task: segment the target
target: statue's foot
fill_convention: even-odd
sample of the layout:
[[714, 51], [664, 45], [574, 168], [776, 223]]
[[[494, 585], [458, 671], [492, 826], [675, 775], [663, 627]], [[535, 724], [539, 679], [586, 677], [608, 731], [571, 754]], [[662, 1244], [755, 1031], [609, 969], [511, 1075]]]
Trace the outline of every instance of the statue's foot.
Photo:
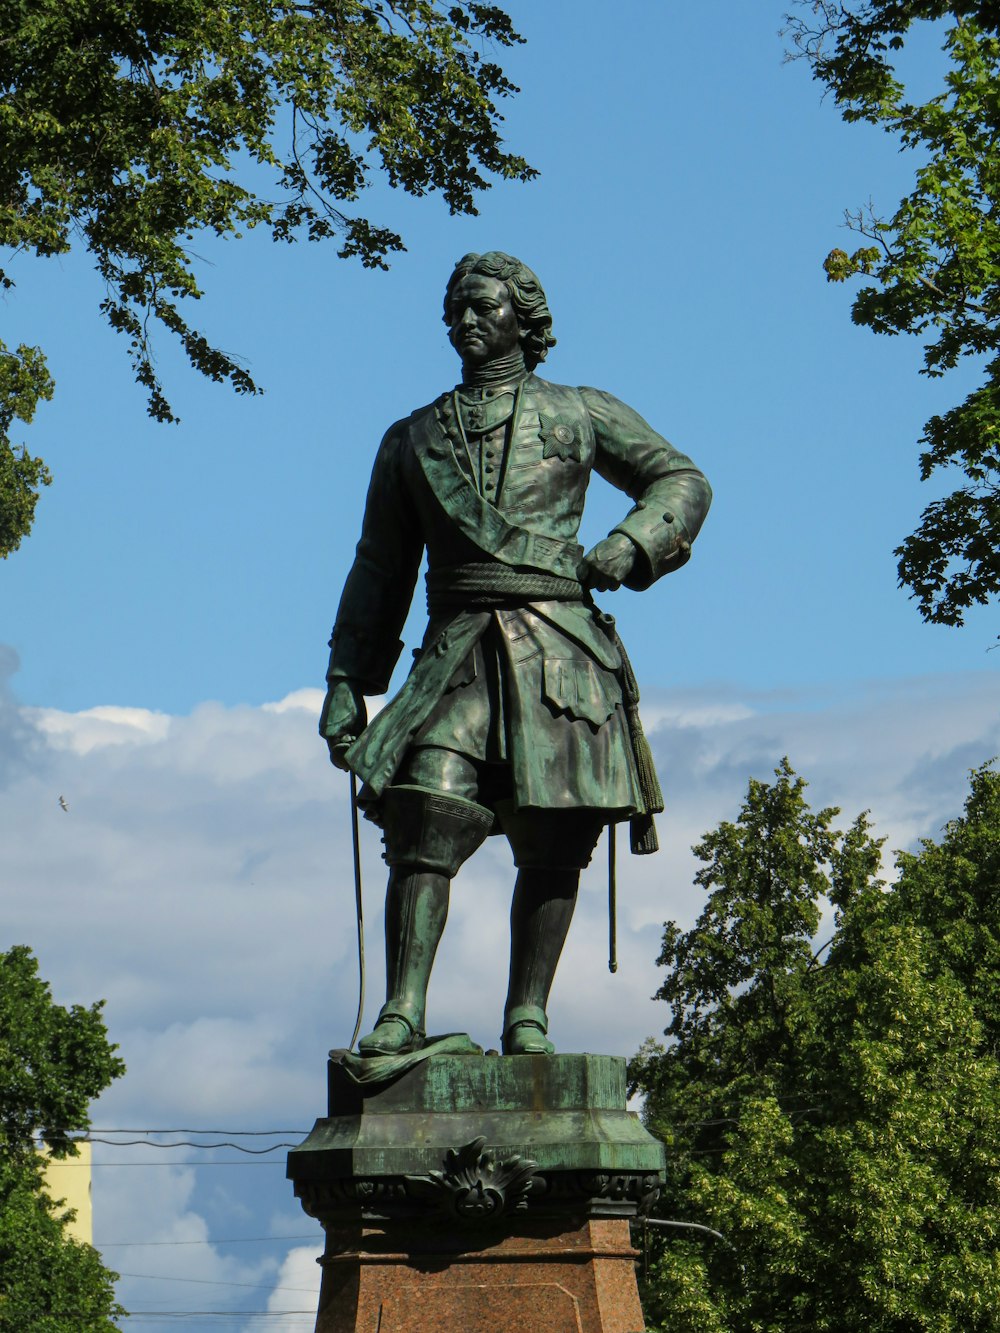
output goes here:
[[551, 1055], [556, 1051], [552, 1042], [548, 1040], [543, 1025], [533, 1020], [526, 1019], [511, 1024], [504, 1033], [503, 1044], [503, 1052], [507, 1055], [532, 1054], [542, 1054]]
[[357, 1045], [361, 1057], [382, 1056], [391, 1056], [410, 1053], [421, 1048], [427, 1035], [413, 1026], [410, 1021], [401, 1015], [392, 1013], [380, 1017], [373, 1032], [362, 1038]]

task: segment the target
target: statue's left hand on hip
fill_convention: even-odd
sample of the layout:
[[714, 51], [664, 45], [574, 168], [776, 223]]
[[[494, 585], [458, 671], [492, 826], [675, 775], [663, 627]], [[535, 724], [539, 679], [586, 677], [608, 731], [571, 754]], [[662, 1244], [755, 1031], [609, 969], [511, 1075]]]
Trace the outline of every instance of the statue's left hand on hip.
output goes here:
[[636, 548], [631, 539], [622, 533], [614, 532], [600, 542], [583, 557], [578, 574], [582, 583], [587, 587], [602, 591], [616, 590], [632, 570], [636, 556]]

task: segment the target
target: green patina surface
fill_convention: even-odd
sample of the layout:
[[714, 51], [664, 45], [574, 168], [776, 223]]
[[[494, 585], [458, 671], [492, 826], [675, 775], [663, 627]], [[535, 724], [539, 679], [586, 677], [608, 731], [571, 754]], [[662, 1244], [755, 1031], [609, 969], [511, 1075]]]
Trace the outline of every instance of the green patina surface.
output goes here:
[[357, 1113], [359, 1095], [368, 1113], [405, 1112], [443, 1112], [597, 1110], [625, 1110], [625, 1061], [619, 1057], [589, 1054], [504, 1057], [451, 1053], [432, 1057], [402, 1077], [361, 1091], [334, 1060], [330, 1065], [329, 1114]]
[[[546, 1005], [575, 904], [580, 870], [588, 864], [602, 828], [629, 820], [631, 850], [643, 854], [657, 850], [652, 816], [663, 808], [662, 794], [638, 713], [639, 691], [613, 619], [594, 604], [593, 592], [643, 591], [687, 562], [712, 500], [702, 472], [628, 405], [599, 389], [554, 384], [533, 373], [555, 343], [550, 312], [538, 276], [512, 255], [494, 250], [461, 258], [445, 288], [444, 319], [462, 363], [462, 382], [389, 428], [376, 455], [358, 547], [336, 614], [320, 728], [334, 762], [363, 780], [357, 803], [381, 826], [390, 876], [386, 901], [386, 999], [373, 1030], [357, 1043], [363, 1060], [419, 1052], [428, 1034], [427, 987], [447, 916], [451, 879], [492, 832], [508, 838], [518, 870], [511, 910], [511, 962], [501, 1042], [505, 1054], [552, 1053]], [[369, 722], [365, 697], [388, 692], [421, 563], [426, 555], [429, 622], [403, 688]], [[588, 490], [595, 474], [628, 497], [632, 505], [609, 534], [586, 554], [578, 540]], [[512, 1107], [522, 1105], [522, 1089], [511, 1084]]]
[[289, 1156], [288, 1174], [291, 1178], [321, 1180], [417, 1174], [440, 1169], [444, 1154], [482, 1136], [488, 1149], [505, 1157], [520, 1155], [536, 1161], [540, 1169], [654, 1173], [664, 1170], [664, 1148], [625, 1107], [625, 1061], [617, 1056], [579, 1055], [495, 1057], [476, 1055], [442, 1055], [431, 1058], [388, 1084], [361, 1088], [331, 1061], [330, 1113]]

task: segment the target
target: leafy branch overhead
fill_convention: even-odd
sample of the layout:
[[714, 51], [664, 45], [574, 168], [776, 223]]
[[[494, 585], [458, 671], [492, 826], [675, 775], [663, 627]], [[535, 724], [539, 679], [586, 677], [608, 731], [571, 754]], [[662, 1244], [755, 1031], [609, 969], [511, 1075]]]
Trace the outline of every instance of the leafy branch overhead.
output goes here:
[[[175, 419], [155, 370], [151, 329], [155, 323], [177, 337], [193, 367], [215, 381], [227, 381], [240, 393], [258, 392], [248, 372], [189, 323], [181, 303], [201, 296], [191, 245], [200, 232], [233, 237], [262, 226], [278, 241], [334, 239], [341, 257], [357, 257], [366, 267], [385, 267], [387, 256], [404, 248], [401, 236], [352, 209], [376, 171], [413, 196], [439, 191], [452, 213], [476, 213], [475, 192], [489, 187], [489, 176], [526, 181], [536, 174], [523, 158], [504, 150], [498, 102], [518, 90], [481, 50], [522, 41], [499, 7], [470, 0], [328, 0], [240, 0], [227, 4], [195, 0], [32, 0], [0, 0], [0, 245], [45, 257], [60, 254], [81, 243], [90, 251], [107, 290], [100, 309], [127, 339], [136, 378], [148, 390], [150, 414], [161, 422]], [[0, 516], [1, 555], [15, 548], [29, 527], [37, 484], [47, 480], [42, 464], [10, 446], [6, 428], [15, 417], [26, 422], [51, 385], [40, 350], [0, 346], [0, 474], [14, 476], [14, 509]]]
[[[925, 621], [961, 626], [967, 611], [1000, 595], [1000, 12], [995, 4], [958, 0], [868, 0], [845, 4], [824, 0], [799, 0], [798, 11], [788, 17], [788, 30], [797, 53], [808, 60], [815, 77], [832, 92], [845, 120], [879, 125], [915, 156], [915, 186], [889, 219], [869, 208], [846, 214], [847, 225], [866, 242], [851, 253], [835, 248], [824, 263], [829, 280], [868, 279], [853, 301], [853, 320], [881, 334], [915, 333], [924, 340], [924, 374], [941, 376], [969, 357], [984, 363], [983, 383], [960, 404], [928, 421], [921, 439], [920, 470], [924, 481], [939, 471], [958, 483], [950, 494], [927, 505], [917, 529], [897, 549], [899, 580], [916, 600]], [[934, 24], [948, 62], [939, 92], [924, 102], [911, 101], [896, 68], [915, 23]]]

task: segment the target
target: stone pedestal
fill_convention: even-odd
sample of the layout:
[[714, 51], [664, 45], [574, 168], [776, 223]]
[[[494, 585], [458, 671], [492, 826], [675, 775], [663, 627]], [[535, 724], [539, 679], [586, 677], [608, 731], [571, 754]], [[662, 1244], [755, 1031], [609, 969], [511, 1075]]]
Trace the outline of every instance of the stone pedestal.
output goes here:
[[306, 1211], [322, 1222], [327, 1235], [317, 1333], [436, 1333], [440, 1330], [502, 1330], [506, 1333], [639, 1333], [643, 1326], [627, 1220], [649, 1206], [661, 1188], [664, 1149], [625, 1108], [625, 1060], [592, 1055], [536, 1056], [436, 1055], [386, 1083], [359, 1085], [336, 1059], [330, 1063], [329, 1113], [288, 1157], [288, 1174]]
[[627, 1218], [594, 1218], [572, 1226], [568, 1221], [526, 1222], [512, 1228], [492, 1226], [476, 1236], [454, 1229], [415, 1222], [383, 1228], [329, 1229], [316, 1333], [443, 1333], [461, 1329], [465, 1333], [592, 1333], [641, 1333], [643, 1322], [635, 1281], [635, 1253], [630, 1242]]

